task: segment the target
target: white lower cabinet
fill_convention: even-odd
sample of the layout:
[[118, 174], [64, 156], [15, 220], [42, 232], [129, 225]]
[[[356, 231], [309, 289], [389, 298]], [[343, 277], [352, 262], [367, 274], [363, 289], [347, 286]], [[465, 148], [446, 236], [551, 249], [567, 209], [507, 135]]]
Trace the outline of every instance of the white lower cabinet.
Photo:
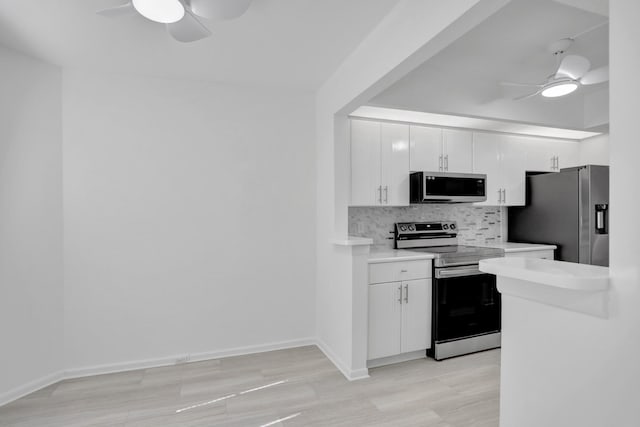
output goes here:
[[401, 293], [402, 282], [394, 282], [371, 285], [369, 287], [369, 311], [368, 344], [368, 359], [375, 359], [395, 355], [401, 353], [401, 307], [399, 302]]
[[431, 279], [421, 279], [406, 282], [402, 282], [404, 294], [401, 309], [402, 314], [401, 319], [401, 329], [400, 352], [405, 353], [426, 349], [430, 347], [431, 335], [430, 327], [431, 323]]
[[[426, 278], [380, 283], [373, 283], [369, 284], [368, 349], [368, 360], [378, 359], [416, 351], [429, 349], [431, 342], [431, 277]], [[383, 264], [371, 264], [370, 269], [370, 282], [372, 266], [374, 271], [384, 269], [395, 270], [402, 267], [402, 263], [387, 263]], [[430, 276], [431, 261], [412, 261], [424, 264], [425, 276]], [[374, 277], [390, 277], [394, 275], [390, 272], [389, 274], [379, 274]]]

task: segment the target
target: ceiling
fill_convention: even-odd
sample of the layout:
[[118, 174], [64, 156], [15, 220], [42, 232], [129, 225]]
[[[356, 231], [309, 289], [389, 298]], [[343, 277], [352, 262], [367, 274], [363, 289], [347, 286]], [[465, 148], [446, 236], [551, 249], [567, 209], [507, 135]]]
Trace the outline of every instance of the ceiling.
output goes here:
[[246, 14], [235, 20], [219, 23], [202, 20], [213, 33], [211, 38], [188, 44], [178, 43], [167, 34], [163, 25], [151, 22], [140, 16], [112, 19], [96, 15], [96, 10], [124, 3], [120, 0], [0, 0], [0, 44], [66, 68], [105, 72], [207, 80], [255, 85], [280, 86], [312, 90], [318, 88], [394, 6], [399, 0], [255, 0]]
[[[367, 105], [426, 112], [490, 118], [575, 129], [597, 129], [603, 120], [608, 122], [608, 83], [582, 87], [572, 94], [559, 98], [550, 99], [539, 96], [516, 102], [513, 98], [533, 90], [503, 86], [499, 82], [543, 83], [557, 68], [556, 58], [546, 50], [550, 43], [563, 38], [572, 37], [609, 19], [605, 16], [571, 6], [567, 0], [514, 0], [503, 8], [372, 100]], [[593, 68], [608, 64], [608, 24], [578, 37], [568, 52], [588, 57]]]

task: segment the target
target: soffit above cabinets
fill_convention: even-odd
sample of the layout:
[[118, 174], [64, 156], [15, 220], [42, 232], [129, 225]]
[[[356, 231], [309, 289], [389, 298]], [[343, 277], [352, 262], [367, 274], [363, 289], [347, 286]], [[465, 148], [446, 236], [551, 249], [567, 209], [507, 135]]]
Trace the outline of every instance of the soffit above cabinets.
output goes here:
[[523, 135], [576, 140], [581, 140], [599, 135], [601, 133], [572, 129], [568, 129], [491, 119], [430, 113], [368, 106], [363, 106], [351, 113], [349, 117], [379, 120], [383, 120], [432, 126], [456, 128]]

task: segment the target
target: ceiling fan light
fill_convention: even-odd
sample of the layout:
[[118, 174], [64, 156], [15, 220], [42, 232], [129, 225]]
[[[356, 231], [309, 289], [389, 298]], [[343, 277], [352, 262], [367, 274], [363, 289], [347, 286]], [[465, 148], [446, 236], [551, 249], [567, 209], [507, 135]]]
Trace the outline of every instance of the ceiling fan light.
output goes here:
[[542, 97], [552, 98], [564, 96], [573, 92], [578, 88], [578, 83], [570, 81], [561, 82], [552, 84], [545, 87], [541, 92]]
[[185, 16], [185, 10], [183, 4], [178, 0], [132, 0], [132, 3], [135, 9], [144, 17], [155, 22], [164, 23], [166, 24], [180, 21]]

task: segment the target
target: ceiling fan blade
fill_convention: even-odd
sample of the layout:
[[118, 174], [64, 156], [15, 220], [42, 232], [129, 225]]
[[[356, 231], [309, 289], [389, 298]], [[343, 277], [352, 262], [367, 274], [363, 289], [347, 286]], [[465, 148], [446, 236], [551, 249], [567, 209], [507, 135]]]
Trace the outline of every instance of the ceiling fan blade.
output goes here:
[[242, 15], [247, 11], [251, 4], [252, 0], [190, 0], [189, 2], [192, 12], [199, 16], [214, 20], [228, 20], [236, 18]]
[[580, 79], [583, 76], [589, 71], [590, 66], [590, 62], [587, 58], [577, 55], [568, 55], [563, 58], [557, 71], [554, 78], [560, 78], [567, 77], [576, 80]]
[[173, 38], [181, 42], [193, 42], [208, 37], [213, 33], [206, 27], [191, 13], [187, 9], [183, 18], [179, 21], [174, 23], [166, 24], [167, 29]]
[[132, 16], [136, 14], [136, 11], [131, 1], [129, 1], [122, 5], [114, 7], [103, 9], [96, 12], [98, 14], [106, 17], [110, 17], [115, 18], [127, 16]]
[[584, 85], [590, 85], [604, 82], [609, 80], [609, 65], [606, 65], [592, 70], [587, 73], [580, 79], [580, 83]]
[[540, 92], [540, 90], [535, 91], [535, 92], [524, 95], [514, 98], [512, 99], [515, 101], [525, 100], [526, 99], [531, 98], [539, 94]]
[[500, 85], [507, 86], [526, 87], [541, 87], [544, 85], [542, 84], [531, 84], [527, 83], [509, 82], [499, 82]]

